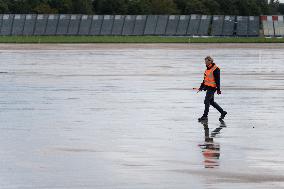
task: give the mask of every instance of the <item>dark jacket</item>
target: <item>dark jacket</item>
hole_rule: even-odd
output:
[[[204,85],[204,79],[200,86],[199,90],[203,90],[212,89],[212,90],[217,89],[217,91],[220,91],[220,69],[218,67],[214,70],[213,74],[215,79],[216,84],[216,88],[215,88],[208,86]],[[215,64],[214,62],[212,66],[216,65]],[[206,69],[209,70],[209,68]]]

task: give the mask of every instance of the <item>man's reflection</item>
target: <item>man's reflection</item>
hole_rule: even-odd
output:
[[[227,126],[223,120],[220,121],[220,126],[212,131],[210,135],[210,133],[208,125],[208,121],[202,121],[201,123],[203,124],[204,128],[205,140],[204,144],[199,145],[202,150],[202,153],[204,157],[204,164],[205,168],[214,168],[219,166],[220,149],[220,145],[219,144],[214,142],[214,137],[218,134],[219,134],[222,129]]]

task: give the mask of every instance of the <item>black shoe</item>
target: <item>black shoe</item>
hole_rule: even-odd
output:
[[[227,113],[226,111],[222,111],[224,112],[222,113],[220,118],[219,119],[219,120],[223,120],[225,117]]]
[[[203,116],[199,118],[198,119],[199,122],[205,121],[208,121],[208,117],[207,116]]]

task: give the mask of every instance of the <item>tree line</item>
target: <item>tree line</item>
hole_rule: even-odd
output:
[[[284,5],[280,4],[278,0],[0,0],[0,14],[25,14],[29,13],[42,14],[116,14],[120,15],[155,14],[195,14],[218,15],[261,15],[284,14]]]

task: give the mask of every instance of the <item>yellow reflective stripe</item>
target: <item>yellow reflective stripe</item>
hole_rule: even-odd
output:
[[[216,82],[205,81],[208,83],[212,84],[216,84]]]

